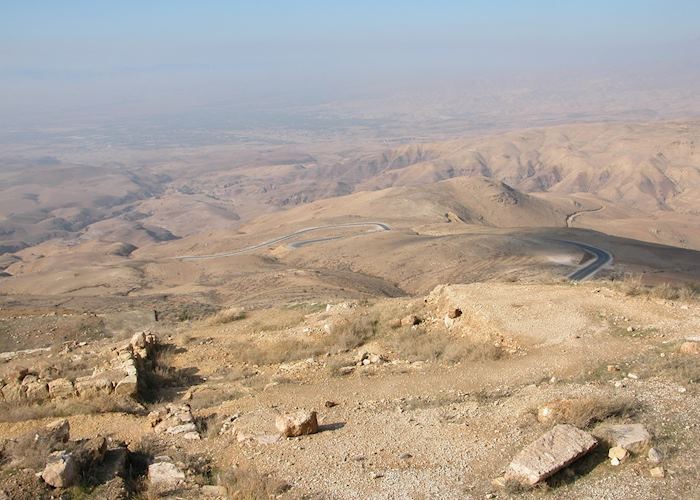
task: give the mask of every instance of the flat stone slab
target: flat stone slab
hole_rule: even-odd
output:
[[[505,475],[506,480],[513,480],[528,485],[534,485],[572,463],[592,450],[597,444],[597,440],[591,435],[573,426],[561,424],[556,426],[519,452],[510,464]]]
[[[634,454],[641,454],[646,452],[651,445],[652,437],[642,424],[622,424],[618,425],[612,425],[603,427],[597,432],[604,441],[608,442],[611,446],[623,448]]]

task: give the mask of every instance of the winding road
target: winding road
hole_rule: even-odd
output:
[[[176,258],[185,261],[189,261],[206,260],[237,255],[255,250],[282,242],[303,234],[317,231],[333,229],[339,229],[351,227],[373,227],[377,231],[387,231],[392,230],[390,226],[384,223],[378,222],[358,222],[332,225],[308,227],[283,236],[241,249],[220,253],[204,255],[181,256]],[[297,248],[313,243],[338,239],[343,238],[339,236],[337,237],[328,237],[301,241],[290,244],[290,247]]]
[[[309,227],[254,245],[231,251],[205,255],[196,255],[180,256],[176,258],[185,261],[198,261],[238,255],[249,252],[285,241],[307,233],[325,230],[358,227],[370,227],[377,231],[388,231],[392,228],[387,224],[380,222],[359,222],[341,224]],[[593,276],[604,266],[612,262],[613,256],[608,251],[583,243],[566,240],[552,240],[558,243],[563,243],[575,246],[593,256],[593,260],[587,261],[578,269],[569,275],[568,279],[575,282],[583,281]],[[330,236],[292,242],[288,246],[292,248],[299,248],[316,243],[341,239],[345,236]]]
[[[572,273],[568,275],[568,279],[574,282],[580,282],[592,277],[604,266],[612,262],[613,260],[613,255],[607,251],[603,249],[579,242],[563,240],[558,240],[558,241],[575,246],[592,255],[593,259],[586,262],[578,269]]]

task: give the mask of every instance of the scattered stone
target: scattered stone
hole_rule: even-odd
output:
[[[619,458],[613,457],[611,460],[611,465],[614,466],[619,466],[621,462]]]
[[[600,430],[600,437],[614,447],[621,447],[633,454],[639,454],[643,453],[650,447],[652,437],[642,424],[621,424],[606,426]]]
[[[409,453],[402,453],[399,458],[402,460],[408,460],[414,457]]]
[[[661,463],[663,459],[663,455],[659,449],[653,447],[648,450],[649,451],[647,455],[647,460],[652,463],[657,463],[655,464]]]
[[[665,471],[663,467],[655,467],[651,469],[650,468],[650,473],[651,477],[655,478],[660,479],[665,477]]]
[[[151,413],[148,417],[156,433],[165,433],[173,435],[178,435],[189,440],[199,440],[200,438],[190,407],[187,403],[179,406],[173,405],[168,405],[164,412]]]
[[[683,354],[700,355],[700,342],[691,341],[687,341],[682,343],[678,351]]]
[[[615,372],[620,371],[620,367],[617,365],[607,365],[607,371],[610,372]]]
[[[64,451],[57,451],[50,454],[47,460],[46,466],[41,474],[42,479],[48,484],[55,488],[64,488],[72,486],[75,482],[79,473],[77,464],[71,454]]]
[[[592,450],[597,444],[596,439],[589,434],[573,426],[563,424],[557,425],[518,453],[509,466],[505,476],[507,480],[514,480],[522,484],[533,485],[545,479],[561,469],[572,463]]]
[[[275,424],[278,431],[285,437],[296,437],[304,435],[311,434],[318,432],[318,424],[316,412],[312,411],[310,412],[301,410],[293,414],[286,414],[277,416]]]
[[[638,380],[639,378],[639,376],[637,374],[633,373],[628,373],[627,376],[627,378],[635,380]]]
[[[345,367],[341,367],[337,370],[338,374],[343,375],[343,376],[352,374],[354,372],[355,368],[354,366],[343,366]]]
[[[217,485],[203,485],[200,489],[201,494],[206,497],[210,497],[227,498],[227,491],[226,487]]]
[[[627,449],[617,446],[616,446],[609,449],[608,456],[609,458],[619,460],[617,461],[622,461],[628,457],[629,453]]]
[[[333,401],[326,401],[324,405],[327,408],[332,408],[338,405],[339,404]]]

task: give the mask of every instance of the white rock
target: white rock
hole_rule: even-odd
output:
[[[177,466],[171,462],[167,461],[161,461],[149,465],[148,470],[148,477],[151,484],[158,489],[165,489],[175,487],[184,482],[185,478],[184,472],[177,468]]]
[[[42,479],[51,486],[57,488],[64,488],[72,486],[75,482],[79,473],[77,464],[70,453],[63,451],[57,451],[50,454],[47,460],[46,466],[41,474]]]

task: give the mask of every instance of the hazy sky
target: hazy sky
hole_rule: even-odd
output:
[[[0,118],[35,117],[47,113],[132,106],[144,110],[281,96],[292,101],[352,92],[438,78],[443,80],[492,72],[552,72],[629,67],[648,68],[650,64],[696,63],[700,37],[700,1],[604,0],[570,1],[557,0],[367,1],[240,0],[222,1],[104,1],[2,0],[0,24]]]

